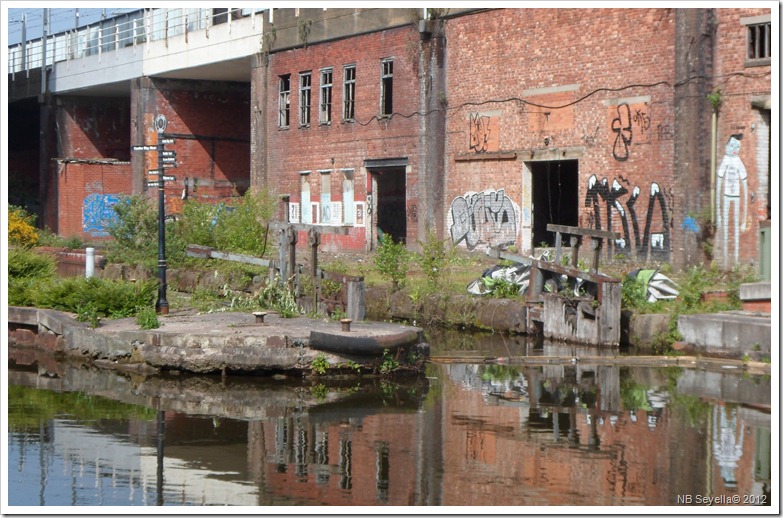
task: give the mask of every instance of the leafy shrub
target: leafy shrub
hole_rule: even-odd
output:
[[[150,306],[145,306],[138,309],[136,317],[136,322],[142,330],[156,329],[160,327],[160,323],[154,307]]]
[[[139,264],[151,269],[157,268],[158,252],[158,221],[159,217],[157,203],[143,195],[124,196],[113,207],[117,217],[108,225],[108,231],[113,240],[108,243],[107,250],[107,257],[110,261],[131,264]],[[182,264],[185,258],[185,245],[176,230],[176,225],[166,224],[165,251],[168,266]]]
[[[422,246],[422,252],[417,255],[417,260],[426,278],[427,288],[431,291],[437,290],[440,286],[442,276],[448,263],[449,256],[449,252],[444,241],[437,238],[434,230],[428,230],[426,241],[418,243]]]
[[[53,278],[57,272],[56,261],[51,255],[36,252],[29,249],[11,249],[8,253],[8,272],[9,278],[16,279],[28,279],[32,278],[41,279],[46,279]]]
[[[36,245],[39,238],[39,234],[35,227],[35,216],[27,213],[23,208],[14,206],[9,206],[8,211],[8,238],[9,244],[18,246],[29,247]]]
[[[153,279],[145,282],[131,283],[119,280],[104,279],[99,277],[92,277],[88,279],[79,277],[58,279],[40,283],[33,286],[30,292],[31,301],[33,306],[41,308],[48,308],[75,313],[83,312],[87,309],[102,317],[118,318],[131,316],[136,313],[136,308],[153,304],[157,293],[157,281]]]
[[[258,302],[261,307],[274,310],[283,318],[291,318],[299,316],[302,312],[301,308],[297,304],[293,295],[277,278],[271,282],[259,292],[258,298]]]
[[[399,289],[404,288],[410,259],[410,255],[403,244],[394,242],[393,238],[387,234],[383,234],[380,239],[380,243],[377,249],[374,257],[375,267],[383,279],[390,280],[394,289]]]
[[[215,226],[215,244],[218,249],[259,256],[266,254],[269,243],[269,233],[268,224],[273,218],[279,201],[266,190],[255,192],[248,191],[243,197],[233,202],[230,206],[231,210],[224,211],[219,214]]]

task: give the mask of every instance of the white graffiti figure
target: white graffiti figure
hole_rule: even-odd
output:
[[[742,135],[731,135],[725,149],[725,154],[717,172],[716,198],[718,202],[716,213],[716,223],[718,228],[722,227],[722,246],[724,263],[728,262],[729,214],[733,207],[734,236],[734,262],[737,263],[739,258],[739,235],[746,230],[748,193],[747,188],[747,172],[738,154]],[[742,210],[742,221],[740,226],[740,206]],[[742,193],[743,200],[739,201]]]

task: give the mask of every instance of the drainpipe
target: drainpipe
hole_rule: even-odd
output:
[[[712,225],[716,220],[716,194],[715,190],[716,182],[716,164],[717,142],[717,119],[718,113],[717,108],[715,105],[713,108],[711,130],[711,150],[710,167],[711,189],[711,211],[710,215]]]

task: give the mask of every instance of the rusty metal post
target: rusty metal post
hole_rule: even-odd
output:
[[[344,332],[350,332],[350,326],[352,322],[352,320],[347,318],[344,318],[340,320],[341,324],[341,330]]]

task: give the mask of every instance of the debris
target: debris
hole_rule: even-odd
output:
[[[637,269],[627,274],[627,278],[634,279],[647,288],[647,302],[655,302],[659,300],[674,300],[679,294],[676,284],[670,279],[657,270],[649,269]]]

